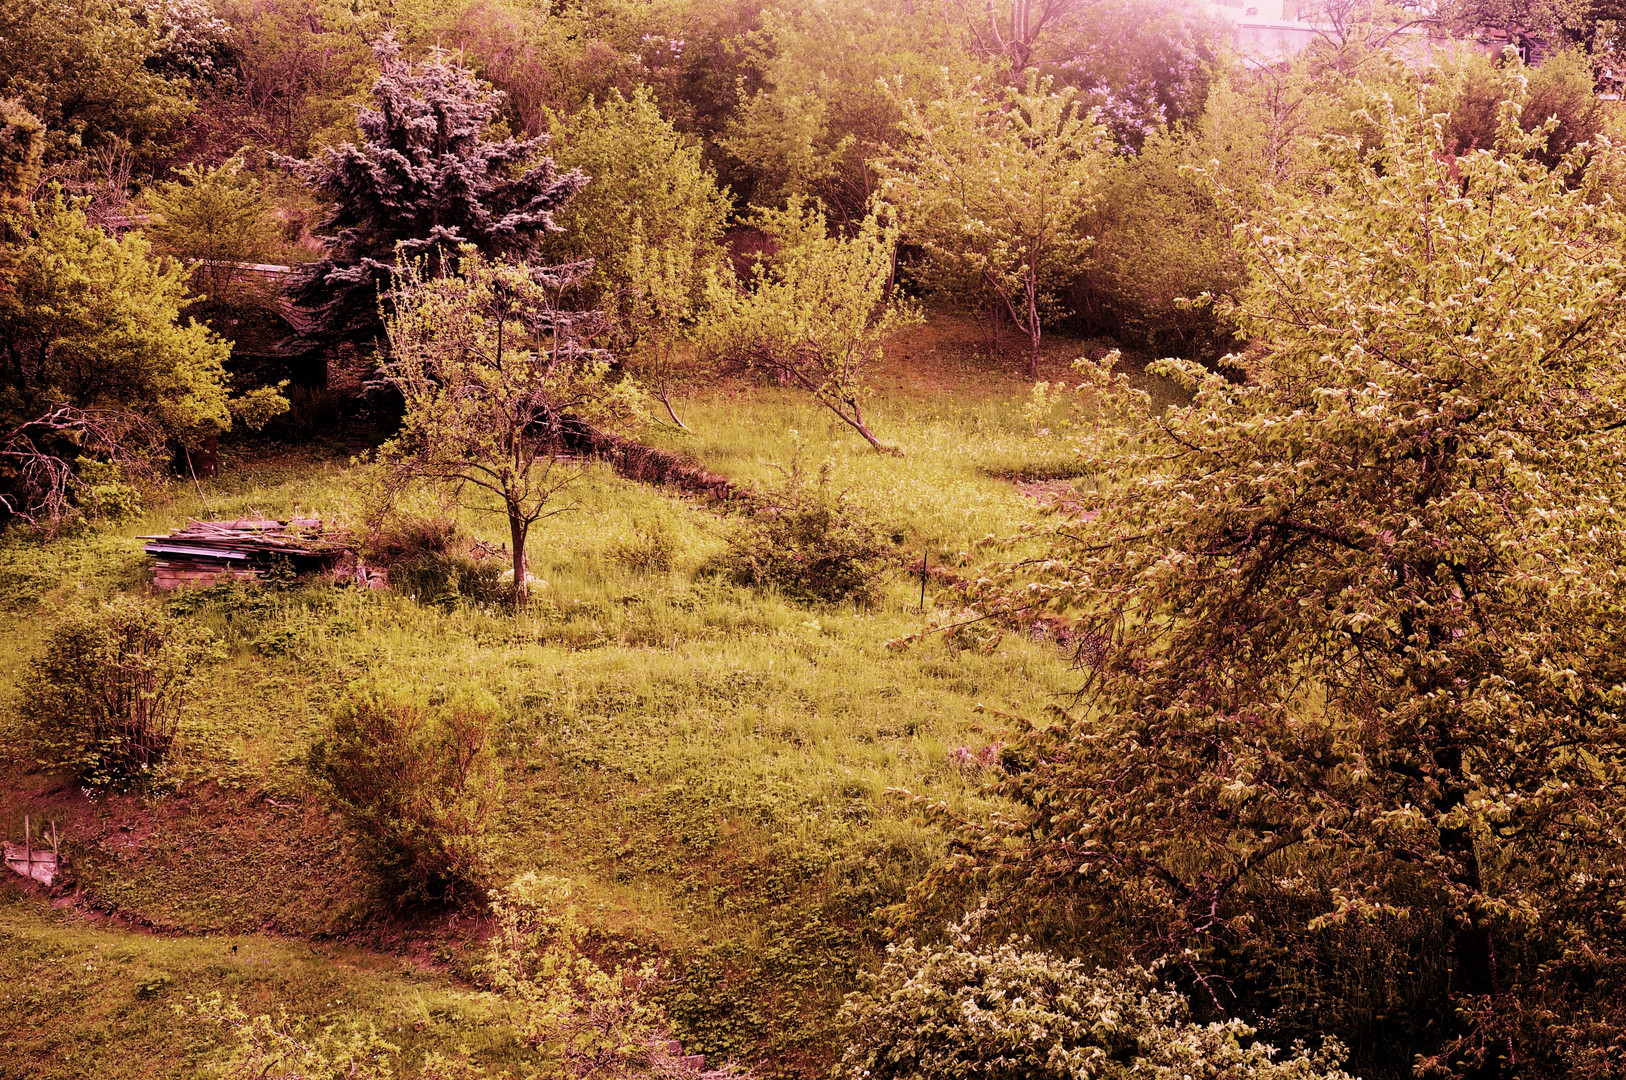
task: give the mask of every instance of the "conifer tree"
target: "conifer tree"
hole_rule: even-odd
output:
[[[420,65],[404,61],[393,38],[386,35],[375,48],[383,70],[372,88],[374,107],[360,109],[357,121],[363,141],[328,150],[316,160],[278,159],[334,201],[322,227],[327,255],[303,269],[289,289],[294,303],[310,313],[313,323],[294,349],[307,354],[342,342],[371,347],[384,337],[379,308],[398,260],[419,261],[431,277],[453,269],[461,245],[502,261],[527,262],[541,234],[555,229],[552,214],[586,182],[579,172],[560,173],[541,152],[547,139],[487,139],[486,126],[496,116],[502,97],[437,49]]]

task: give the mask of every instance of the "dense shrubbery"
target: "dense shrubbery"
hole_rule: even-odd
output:
[[[346,817],[387,894],[404,905],[443,905],[479,898],[488,882],[487,825],[502,795],[501,768],[490,741],[491,713],[463,698],[436,707],[398,699],[375,691],[356,691],[340,707],[325,738],[312,747],[308,765]]]
[[[119,598],[97,609],[72,612],[50,629],[44,648],[24,675],[22,707],[26,725],[33,736],[39,761],[47,767],[72,771],[78,778],[97,786],[132,784],[150,779],[172,753],[189,695],[210,652],[207,633],[164,614],[158,607],[142,600]]]
[[[946,943],[930,948],[910,940],[888,947],[886,961],[861,992],[849,995],[841,1014],[847,1044],[838,1072],[849,1080],[926,1080],[962,1076],[998,1080],[1084,1080],[1132,1075],[1171,1079],[1196,1076],[1244,1080],[1351,1080],[1341,1069],[1342,1047],[1330,1040],[1319,1054],[1299,1049],[1279,1062],[1274,1047],[1254,1041],[1255,1031],[1240,1021],[1206,1024],[1192,1023],[1184,996],[1159,987],[1151,972],[1136,967],[1110,972],[1033,949],[1025,940],[980,947],[973,942],[974,916],[965,925],[951,927]]]
[[[1164,132],[1148,140],[1139,155],[1117,161],[1109,171],[1088,226],[1096,241],[1086,256],[1086,271],[1076,282],[1071,300],[1083,320],[1119,337],[1127,345],[1154,353],[1212,360],[1231,349],[1231,329],[1210,304],[1191,304],[1205,294],[1223,295],[1240,282],[1240,263],[1231,241],[1231,222],[1217,203],[1210,182],[1190,171],[1202,149],[1184,135]]]
[[[187,271],[170,260],[155,258],[147,241],[137,233],[116,240],[87,219],[82,201],[68,200],[58,189],[35,202],[25,214],[0,219],[0,520],[17,517],[56,527],[72,495],[87,486],[75,463],[85,459],[143,468],[163,459],[165,441],[194,447],[239,425],[256,428],[288,406],[276,389],[265,387],[235,396],[225,367],[230,345],[197,323],[180,319],[187,294]]]
[[[505,579],[503,560],[489,557],[490,549],[480,547],[455,518],[447,515],[427,516],[378,510],[363,540],[362,555],[368,563],[385,569],[391,587],[399,593],[413,597],[424,603],[447,605],[462,601],[485,605],[502,603],[512,598],[511,575]]]
[[[771,504],[733,532],[726,551],[702,569],[741,584],[776,589],[789,598],[804,602],[872,601],[876,596],[880,577],[893,550],[885,535],[840,493],[832,492],[827,464],[809,481],[796,466],[791,469],[784,484],[771,495]]]

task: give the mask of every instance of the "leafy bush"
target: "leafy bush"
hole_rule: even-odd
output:
[[[370,691],[353,692],[334,717],[329,735],[311,749],[309,764],[359,837],[363,855],[378,875],[386,892],[403,905],[446,905],[480,893],[488,881],[487,822],[501,799],[501,769],[489,740],[489,711],[462,699],[431,709]]]
[[[1340,1068],[1343,1048],[1330,1039],[1319,1054],[1298,1049],[1278,1063],[1273,1046],[1253,1041],[1255,1031],[1239,1021],[1201,1025],[1191,1022],[1183,995],[1158,988],[1153,974],[1141,968],[1089,971],[1083,962],[1027,949],[1025,940],[982,949],[971,944],[978,917],[951,929],[947,944],[927,949],[910,940],[889,947],[882,970],[868,977],[866,990],[848,995],[840,1016],[848,1038],[838,1075],[856,1080],[908,1080],[971,1075],[988,1080],[1071,1080],[1132,1075],[1158,1078],[1225,1077],[1229,1080],[1350,1080]]]
[[[667,573],[673,569],[678,549],[678,544],[662,521],[657,520],[647,527],[635,526],[631,537],[619,537],[610,543],[607,552],[611,560],[627,569],[642,572]]]
[[[185,1004],[173,1006],[175,1014],[184,1019],[197,1018],[219,1026],[226,1034],[226,1049],[222,1059],[208,1063],[203,1074],[229,1080],[387,1080],[408,1074],[419,1080],[481,1080],[488,1074],[462,1057],[450,1059],[432,1050],[424,1055],[417,1069],[409,1073],[403,1067],[405,1055],[399,1046],[383,1039],[372,1025],[347,1030],[333,1023],[322,1027],[305,1017],[295,1017],[282,1010],[276,1015],[246,1013],[235,998],[228,999],[218,991],[202,999],[188,997]]]
[[[109,462],[82,456],[74,463],[81,486],[78,493],[78,507],[87,519],[96,519],[114,522],[127,520],[140,514],[143,508],[141,488],[130,482],[127,470],[119,462]]]
[[[454,516],[443,513],[431,516],[396,511],[383,506],[369,507],[365,515],[369,518],[367,531],[360,549],[367,560],[387,567],[417,559],[427,555],[446,555],[466,551],[469,539]]]
[[[789,598],[804,602],[872,601],[892,547],[876,526],[862,517],[843,495],[830,491],[828,465],[821,467],[816,482],[805,481],[799,468],[793,465],[786,484],[772,494],[772,505],[762,510],[729,537],[727,549],[705,568],[739,584],[776,588]]]
[[[701,1056],[687,1057],[672,1037],[665,1014],[649,995],[659,978],[653,963],[607,971],[585,952],[588,937],[565,882],[528,873],[494,894],[491,905],[496,925],[481,972],[487,984],[514,1004],[508,1016],[522,1042],[534,1048],[550,1050],[559,1062],[566,1080],[725,1080],[742,1075],[731,1067],[707,1068]]]
[[[120,597],[96,609],[70,613],[51,629],[41,654],[32,661],[23,679],[24,719],[33,731],[37,756],[44,767],[72,770],[81,780],[101,787],[148,779],[171,754],[189,693],[204,662],[213,656],[208,633],[165,614],[150,602]]]
[[[1140,154],[1117,161],[1106,176],[1104,190],[1088,225],[1096,240],[1086,257],[1086,270],[1072,288],[1070,300],[1086,322],[1154,354],[1209,360],[1229,350],[1233,328],[1217,317],[1213,306],[1185,303],[1207,293],[1223,296],[1240,283],[1240,268],[1231,237],[1231,226],[1203,179],[1183,171],[1182,166],[1199,160],[1200,150],[1181,133],[1165,133],[1150,138]]]
[[[922,320],[920,312],[893,287],[899,229],[877,206],[850,237],[831,227],[821,210],[798,199],[782,211],[762,211],[757,221],[777,242],[775,257],[757,263],[745,288],[726,264],[707,280],[709,312],[696,341],[701,355],[714,361],[739,365],[805,391],[880,451],[901,456],[900,450],[880,442],[862,412],[872,394],[871,380],[886,343],[901,330]]]
[[[480,604],[499,603],[511,597],[511,580],[505,582],[500,561],[478,557],[482,551],[454,518],[445,515],[429,516],[394,512],[376,521],[363,542],[362,553],[367,562],[386,568],[391,587],[422,602],[446,605],[461,599]]]

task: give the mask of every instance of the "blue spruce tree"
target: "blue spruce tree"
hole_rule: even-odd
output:
[[[319,227],[325,247],[324,257],[299,269],[286,292],[304,315],[302,331],[288,345],[288,352],[307,361],[346,343],[368,351],[383,342],[380,301],[388,303],[393,271],[399,260],[424,260],[431,276],[455,270],[459,245],[470,244],[486,256],[506,262],[530,262],[542,233],[556,230],[552,216],[587,180],[577,171],[561,173],[543,153],[547,138],[490,140],[485,133],[503,98],[438,49],[417,66],[403,60],[394,38],[386,36],[374,48],[383,68],[371,91],[375,107],[358,110],[362,142],[329,149],[313,162],[281,157],[277,160],[333,200],[332,210]]]

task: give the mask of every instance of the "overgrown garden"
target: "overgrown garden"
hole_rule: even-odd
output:
[[[0,13],[0,596],[12,630],[0,648],[0,832],[50,828],[62,871],[50,885],[0,882],[0,1076],[779,1078],[1606,1078],[1626,1072],[1626,728],[1621,634],[1626,496],[1626,164],[1615,144],[1616,26],[1595,9],[1304,7],[1319,40],[1288,56],[1248,56],[1215,12],[1145,0],[1011,0],[1010,4],[460,3],[417,6],[226,0],[21,4]],[[323,569],[278,558],[195,589],[158,591],[142,543],[193,521],[269,521],[322,534]]]

